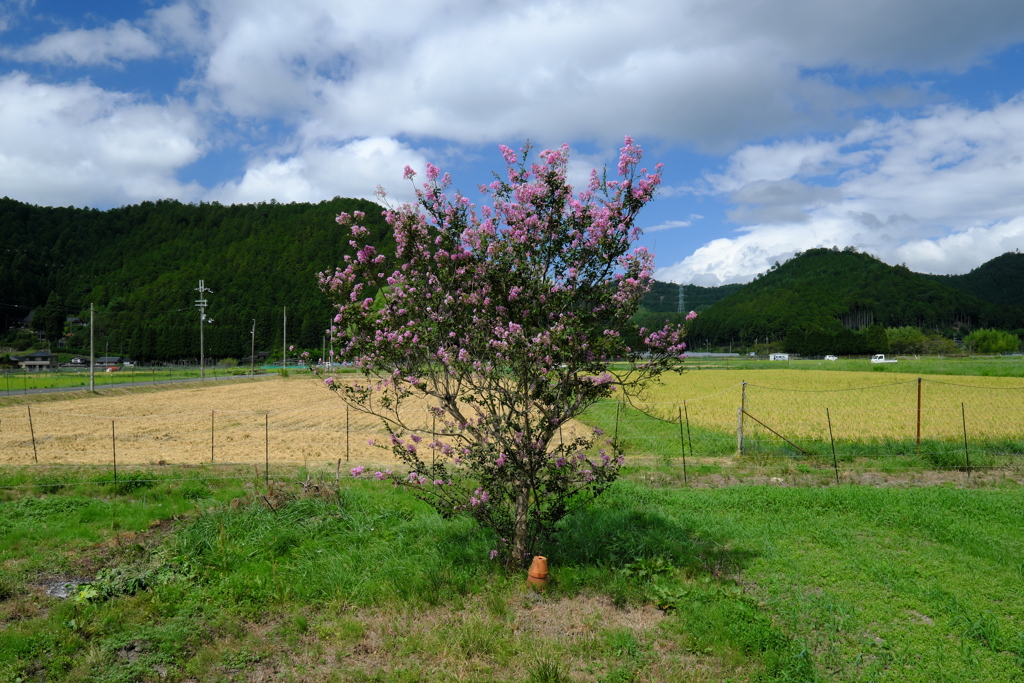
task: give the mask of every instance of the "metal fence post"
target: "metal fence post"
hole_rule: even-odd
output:
[[[683,468],[684,484],[688,483],[687,478],[685,454],[686,456],[686,445],[683,436],[683,420],[682,409],[678,407],[679,415],[680,441]]]
[[[966,428],[965,407],[964,403],[962,403],[962,413],[963,433],[965,454],[965,458],[968,476],[971,474],[971,468],[969,460],[968,444]]]
[[[38,464],[38,457],[37,450],[36,441],[34,437],[34,427],[31,412],[31,405],[27,406],[28,411],[28,415],[30,426],[30,430],[35,464]]]
[[[918,453],[920,452],[921,434],[921,414],[922,392],[922,379],[919,377],[917,381],[917,432],[916,436],[917,448]]]
[[[116,452],[115,429],[114,420],[111,420],[111,439],[112,443],[113,463],[113,469],[114,483],[116,487],[117,481],[117,473]]]
[[[832,425],[831,426],[830,412],[828,407],[826,407],[826,412],[829,430],[831,447],[832,451],[835,475],[837,486],[840,482],[839,481],[838,470]]]

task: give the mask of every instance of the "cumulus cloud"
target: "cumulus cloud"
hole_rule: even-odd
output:
[[[851,114],[885,102],[908,106],[933,101],[934,93],[905,82],[908,75],[965,70],[1024,37],[1024,4],[1016,0],[863,0],[857,3],[824,3],[819,0],[708,2],[701,0],[496,0],[471,4],[460,0],[389,0],[374,3],[330,0],[171,0],[134,22],[120,21],[101,28],[63,30],[2,54],[32,64],[127,67],[131,61],[188,54],[191,68],[175,84],[189,104],[145,105],[124,95],[79,84],[52,85],[49,92],[88,93],[87,101],[125,112],[175,112],[180,118],[170,140],[186,139],[194,150],[205,149],[197,121],[217,130],[218,145],[236,147],[249,157],[243,174],[204,193],[227,201],[320,199],[338,194],[369,195],[378,182],[399,187],[388,179],[422,153],[415,146],[453,147],[530,139],[545,147],[565,141],[597,147],[592,159],[609,158],[625,133],[670,148],[686,147],[717,154],[734,153],[725,172],[664,189],[662,197],[711,193],[732,200],[731,217],[749,233],[759,226],[788,225],[823,231],[824,216],[872,235],[888,225],[909,241],[941,237],[936,221],[885,202],[857,201],[857,192],[885,194],[889,186],[863,187],[882,158],[896,164],[904,122],[870,123],[833,139],[824,136],[851,130]],[[38,105],[44,118],[57,116],[46,96],[37,104],[21,101],[27,119]],[[48,155],[61,154],[60,140],[43,135],[33,143]],[[96,147],[94,164],[111,164],[118,151]],[[178,157],[173,155],[155,176],[171,182]],[[575,183],[585,183],[590,158],[570,172]],[[688,220],[676,217],[653,229],[668,229]],[[781,140],[773,145],[747,145],[765,139]],[[161,134],[170,123],[161,120],[153,129]],[[77,154],[87,145],[70,145]]]
[[[845,136],[832,139],[748,146],[732,156],[725,173],[707,178],[710,186],[742,205],[731,214],[738,220],[752,219],[738,230],[738,236],[711,241],[686,259],[658,271],[658,277],[685,282],[712,275],[722,282],[744,281],[795,252],[814,247],[855,245],[891,263],[905,262],[911,269],[942,273],[962,273],[1003,252],[1024,246],[1024,197],[1019,180],[1024,176],[1024,96],[1020,96],[985,111],[943,106],[917,119],[896,117],[888,121],[867,121]]]
[[[34,44],[17,50],[6,51],[7,56],[19,61],[81,66],[108,65],[122,61],[157,57],[162,50],[144,31],[122,20],[106,28],[68,30],[46,36]]]
[[[0,78],[0,186],[5,194],[20,200],[45,205],[114,205],[156,198],[175,197],[187,200],[198,195],[198,187],[181,184],[175,177],[176,171],[202,155],[204,133],[198,120],[182,102],[173,101],[160,105],[140,102],[128,94],[108,92],[89,84],[51,85],[34,82],[25,74],[14,73]]]
[[[873,0],[857,5],[816,1],[716,3],[641,0],[631,4],[603,1],[465,3],[448,0],[425,3],[409,0],[351,5],[323,0],[298,0],[285,6],[269,0],[226,0],[207,5],[211,49],[203,65],[203,82],[228,111],[243,116],[286,113],[316,116],[342,136],[430,136],[473,143],[541,136],[556,140],[617,140],[626,132],[721,150],[746,140],[832,126],[838,113],[870,103],[863,94],[817,72],[841,65],[859,73],[899,70],[962,69],[1024,36],[1024,6],[1012,0],[989,0],[970,5],[943,0],[941,9],[928,0]]]
[[[360,197],[373,200],[378,183],[388,191],[389,201],[400,202],[413,200],[411,185],[401,176],[405,165],[425,171],[425,156],[421,153],[391,138],[368,138],[344,142],[317,141],[301,144],[297,150],[267,156],[252,162],[241,179],[221,184],[209,192],[207,198],[225,203],[245,203],[275,199],[282,202],[299,201],[317,202],[332,196]]]

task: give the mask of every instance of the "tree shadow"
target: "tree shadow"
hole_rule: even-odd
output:
[[[717,578],[742,572],[758,554],[748,548],[737,547],[726,537],[698,531],[691,526],[679,523],[656,511],[588,507],[573,514],[560,524],[552,552],[559,564],[618,569],[630,564],[659,558],[694,575],[709,574]]]

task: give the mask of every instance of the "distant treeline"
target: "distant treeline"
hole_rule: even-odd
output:
[[[759,341],[783,342],[794,352],[815,355],[822,353],[876,353],[883,334],[869,332],[871,327],[886,328],[914,327],[950,338],[981,327],[1020,331],[1024,326],[1024,293],[1019,286],[1013,294],[1009,282],[1024,282],[1024,254],[1005,254],[963,276],[934,276],[915,273],[904,266],[890,266],[869,255],[850,248],[841,251],[837,249],[812,249],[773,267],[706,310],[693,325],[691,337],[720,345],[732,342],[743,345]]]
[[[337,266],[353,251],[334,219],[339,212],[363,211],[375,245],[388,257],[394,254],[393,238],[375,202],[337,198],[315,204],[274,202],[226,206],[216,203],[185,204],[170,199],[108,210],[38,207],[6,198],[0,199],[0,330],[9,344],[16,338],[10,326],[35,307],[33,326],[54,343],[63,339],[69,350],[84,350],[88,343],[88,308],[95,304],[97,349],[149,362],[199,357],[199,314],[194,305],[200,278],[209,289],[207,315],[214,321],[205,328],[206,355],[216,358],[249,356],[254,323],[256,350],[281,352],[284,311],[287,307],[288,342],[306,350],[321,347],[331,314],[329,302],[317,285],[317,273]],[[810,249],[756,277],[751,283],[711,287],[655,282],[634,321],[650,330],[681,321],[691,309],[700,313],[690,332],[691,345],[748,347],[769,342],[801,355],[883,353],[886,329],[915,328],[948,340],[982,327],[1019,332],[1024,328],[1024,254],[1007,253],[962,276],[922,275],[851,249]]]
[[[244,205],[188,204],[170,200],[151,202],[109,210],[39,207],[4,198],[0,202],[0,298],[5,305],[3,332],[18,317],[12,304],[36,308],[34,325],[55,342],[69,332],[68,347],[81,350],[88,345],[88,327],[76,322],[67,323],[68,315],[87,323],[89,303],[95,304],[97,349],[146,361],[199,357],[199,314],[194,305],[200,278],[209,289],[207,315],[214,321],[205,328],[206,355],[213,357],[249,356],[254,319],[256,349],[281,349],[283,310],[287,306],[288,344],[319,349],[330,320],[330,303],[317,286],[317,273],[341,264],[344,256],[353,252],[334,219],[339,212],[363,211],[374,241],[384,253],[394,254],[393,239],[377,205],[369,201],[337,198],[315,204],[274,202]]]

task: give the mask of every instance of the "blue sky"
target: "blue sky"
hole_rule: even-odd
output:
[[[0,0],[0,195],[40,205],[109,207],[168,197],[192,202],[317,201],[339,195],[371,198],[378,183],[398,202],[411,197],[401,169],[432,162],[451,172],[457,186],[471,190],[502,165],[497,144],[573,145],[573,176],[584,182],[590,167],[614,166],[617,149],[627,133],[641,142],[651,163],[665,163],[665,189],[643,215],[644,244],[655,249],[659,279],[701,284],[743,282],[799,251],[821,246],[855,247],[921,272],[960,273],[1024,244],[1024,4],[1018,0],[860,0],[735,0],[538,1],[392,0],[369,3],[343,0],[200,0],[87,3]]]

